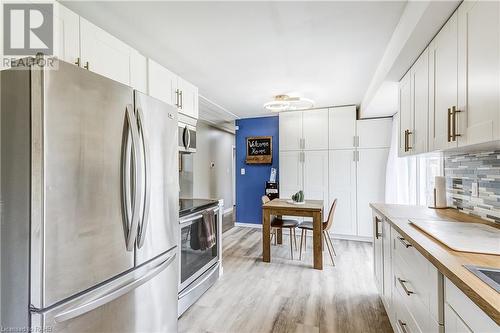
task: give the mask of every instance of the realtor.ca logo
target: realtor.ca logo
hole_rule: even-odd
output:
[[[33,3],[3,3],[3,53],[4,57],[3,61],[11,61],[15,59],[30,56],[34,56],[41,53],[45,56],[49,56],[53,55],[53,45],[54,39],[53,26],[53,4]]]

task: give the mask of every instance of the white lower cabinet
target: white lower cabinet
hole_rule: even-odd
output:
[[[394,330],[403,333],[427,333],[431,332],[442,333],[444,329],[444,316],[442,307],[443,293],[443,275],[405,239],[391,224],[385,217],[373,210],[374,274],[375,281],[385,308]]]
[[[446,277],[445,282],[444,300],[445,304],[445,332],[465,332],[496,333],[500,332],[500,327],[471,300],[448,279]]]
[[[446,304],[445,305],[445,321],[446,333],[469,333],[473,332],[470,329],[456,313],[450,305]]]
[[[500,327],[469,298],[448,279],[407,240],[398,231],[383,215],[373,210],[373,244],[374,279],[392,326],[395,331],[402,333],[464,333],[468,332],[487,333],[500,333]]]

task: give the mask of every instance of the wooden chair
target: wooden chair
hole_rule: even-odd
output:
[[[322,223],[323,230],[322,230],[324,237],[325,242],[328,249],[333,266],[335,266],[333,256],[336,255],[332,240],[331,240],[329,232],[333,224],[333,220],[336,207],[337,203],[337,198],[333,202],[329,212],[327,221]],[[307,237],[307,230],[313,230],[313,222],[307,221],[302,223],[297,227],[301,229],[300,251],[299,254],[299,260],[301,260],[302,248],[302,243],[306,243],[304,238]]]
[[[295,229],[299,224],[298,220],[288,219],[283,219],[280,217],[275,217],[273,216],[271,220],[271,242],[273,237],[274,237],[276,245],[277,231],[279,229],[289,229],[290,236],[291,258],[293,261],[293,240],[295,240],[295,248],[297,251],[297,245]],[[265,204],[271,200],[265,195],[261,199],[263,204]]]

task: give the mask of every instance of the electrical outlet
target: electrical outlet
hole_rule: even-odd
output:
[[[479,197],[479,189],[478,191],[479,186],[478,181],[476,181],[472,183],[471,190],[471,196],[474,197]]]

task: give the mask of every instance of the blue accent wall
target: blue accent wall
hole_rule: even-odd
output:
[[[245,223],[262,224],[261,196],[265,194],[265,184],[269,179],[272,166],[279,172],[279,116],[255,118],[240,119],[235,122],[238,129],[236,132],[236,222]],[[258,165],[245,163],[246,155],[246,138],[252,136],[272,136],[272,148],[273,156],[271,165],[267,164]],[[240,174],[243,167],[246,171],[245,175]],[[277,182],[279,177],[277,173]]]

